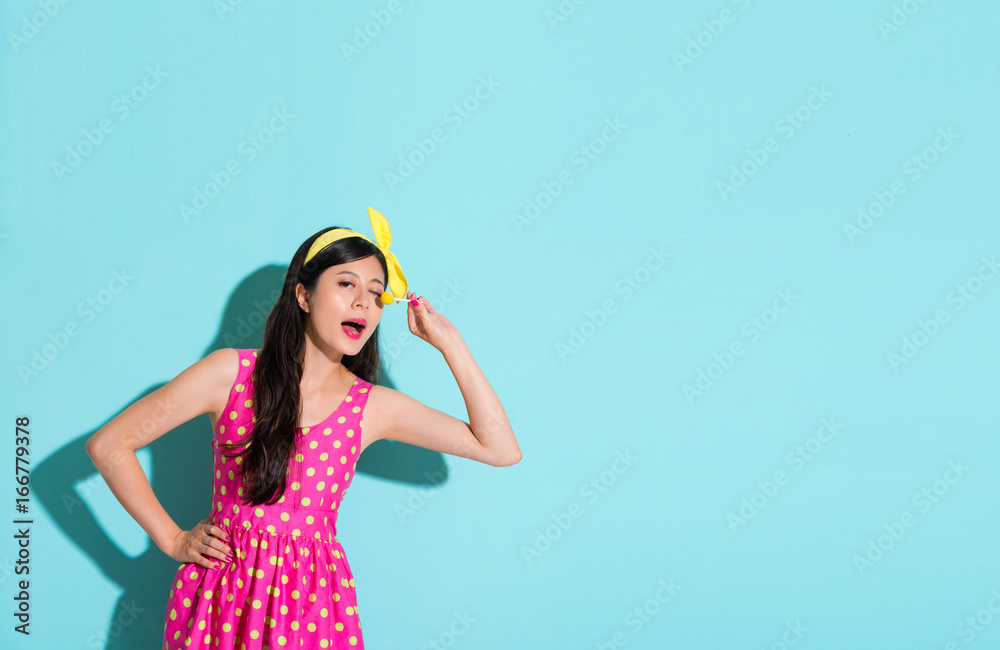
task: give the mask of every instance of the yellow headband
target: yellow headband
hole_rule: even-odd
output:
[[[391,304],[395,302],[394,298],[405,299],[407,291],[407,281],[401,270],[399,263],[395,255],[389,249],[391,242],[391,233],[389,225],[385,217],[372,207],[367,207],[368,213],[377,244],[365,236],[350,229],[340,228],[328,231],[318,237],[311,246],[306,255],[303,265],[309,262],[313,257],[330,244],[345,237],[360,237],[377,246],[385,256],[388,272],[388,291],[384,291],[381,295],[381,301],[385,304]]]

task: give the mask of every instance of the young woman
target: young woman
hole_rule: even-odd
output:
[[[353,576],[336,534],[337,509],[352,480],[358,457],[374,441],[387,438],[501,467],[518,463],[522,455],[501,403],[453,325],[424,299],[406,291],[406,281],[390,248],[391,234],[384,216],[368,208],[378,244],[351,230],[335,227],[319,231],[301,245],[291,261],[281,294],[267,319],[262,349],[217,349],[156,391],[134,403],[87,440],[87,451],[120,503],[167,555],[181,563],[171,587],[164,628],[163,649],[293,647],[363,649]],[[213,493],[210,515],[190,530],[181,530],[159,504],[134,452],[182,423],[208,412],[213,426]],[[380,366],[378,327],[385,307],[407,298],[409,330],[441,352],[453,373],[468,407],[468,423],[424,405],[402,393],[376,383]],[[164,414],[163,404],[174,406]]]

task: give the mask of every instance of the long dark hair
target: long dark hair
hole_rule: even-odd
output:
[[[300,384],[305,347],[305,321],[308,315],[299,307],[294,290],[300,281],[308,291],[314,291],[319,277],[328,267],[375,255],[388,278],[388,271],[384,255],[374,244],[360,237],[351,236],[342,238],[324,248],[304,266],[303,261],[315,238],[340,226],[333,226],[319,231],[302,243],[289,265],[281,293],[267,319],[262,347],[257,356],[253,376],[254,391],[253,406],[254,420],[242,443],[223,443],[227,450],[239,449],[234,453],[222,452],[230,457],[240,456],[244,492],[242,496],[244,505],[274,504],[284,492],[300,409]],[[377,385],[380,368],[379,326],[378,325],[357,355],[342,357],[342,365],[363,380]]]

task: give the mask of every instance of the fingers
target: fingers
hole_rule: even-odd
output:
[[[232,548],[227,544],[221,540],[230,538],[224,531],[216,526],[212,526],[210,530],[214,536],[206,535],[202,542],[206,547],[203,552],[208,552],[213,557],[225,560],[232,556]]]
[[[408,326],[412,334],[419,336],[422,330],[422,319],[423,315],[419,310],[419,306],[423,304],[415,306],[408,302],[407,314]],[[407,297],[411,299],[416,299],[416,294],[409,292]]]
[[[213,570],[217,570],[221,568],[218,563],[212,561],[199,555],[198,557],[192,559],[193,562],[207,569]]]
[[[188,544],[184,552],[184,561],[198,565],[208,569],[217,570],[225,564],[222,562],[218,562],[204,555],[196,549],[196,544],[195,540],[191,539]]]
[[[232,557],[228,555],[217,549],[210,547],[206,547],[201,553],[202,555],[217,559],[218,560],[223,563]]]
[[[226,559],[232,556],[232,550],[230,546],[214,538],[209,538],[208,541],[205,541],[206,551],[212,551],[210,553],[213,557],[217,557],[221,559]]]
[[[210,519],[206,518],[199,523],[202,529],[202,534],[199,541],[200,549],[191,548],[195,556],[192,560],[198,564],[210,569],[217,569],[222,568],[227,560],[233,557],[232,548],[222,540],[229,541],[230,537],[226,531],[212,524]]]
[[[224,540],[228,540],[229,536],[225,531],[218,527],[214,525],[210,527],[209,532],[217,538]]]
[[[429,311],[432,311],[432,306],[428,300],[422,296],[418,296],[412,292],[408,292],[407,298],[412,299],[417,299],[422,307],[423,307]]]
[[[222,551],[207,545],[202,545],[205,547],[199,552],[192,549],[193,554],[192,561],[209,569],[213,569],[217,570],[223,568],[226,562],[231,556],[225,555]]]

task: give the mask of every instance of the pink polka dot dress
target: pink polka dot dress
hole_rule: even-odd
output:
[[[338,507],[353,477],[359,452],[363,412],[372,384],[356,377],[345,400],[321,423],[296,430],[296,447],[292,455],[285,491],[275,505],[246,506],[243,501],[238,458],[224,456],[218,443],[244,440],[253,416],[253,374],[257,353],[254,349],[239,349],[240,370],[213,436],[213,491],[210,520],[229,535],[234,555],[218,569],[209,569],[194,563],[181,564],[175,575],[167,603],[163,650],[208,649],[363,648],[354,581],[344,550],[336,537]]]

